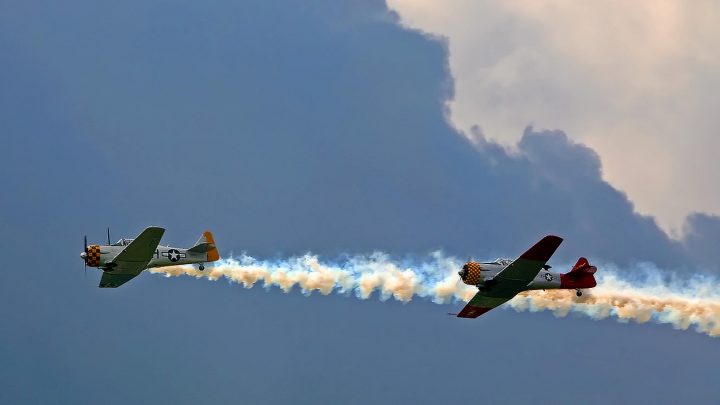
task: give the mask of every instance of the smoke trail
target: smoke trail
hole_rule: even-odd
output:
[[[284,260],[259,260],[246,255],[217,262],[215,266],[202,271],[190,266],[176,266],[152,269],[152,273],[163,274],[167,277],[185,275],[212,280],[226,279],[249,288],[260,282],[267,289],[275,286],[287,292],[297,285],[305,295],[316,291],[324,295],[332,293],[353,294],[364,300],[376,292],[381,300],[392,298],[406,303],[416,296],[430,299],[438,304],[469,300],[478,290],[462,283],[456,273],[462,264],[457,258],[447,257],[438,252],[431,255],[429,260],[422,262],[394,261],[382,253],[351,257],[341,263],[321,263],[317,256],[309,254]],[[623,323],[630,320],[640,323],[651,321],[670,324],[677,329],[685,330],[692,326],[699,332],[720,337],[720,284],[717,279],[699,275],[683,278],[666,274],[651,266],[641,266],[639,274],[632,279],[621,277],[618,270],[610,266],[601,266],[597,274],[598,287],[585,291],[582,297],[576,297],[573,291],[555,290],[523,292],[507,304],[518,311],[534,311],[550,310],[560,318],[572,312],[583,314],[595,319],[614,317]]]

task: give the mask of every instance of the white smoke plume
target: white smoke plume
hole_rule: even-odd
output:
[[[176,266],[151,269],[152,273],[163,274],[168,277],[184,275],[216,281],[223,278],[250,289],[260,282],[265,288],[278,287],[287,293],[296,286],[305,294],[316,292],[325,295],[332,293],[353,294],[361,299],[367,299],[376,292],[382,301],[390,298],[407,303],[415,297],[427,298],[438,304],[470,300],[478,289],[462,283],[456,273],[463,262],[456,258],[445,256],[437,252],[424,262],[396,261],[381,253],[351,257],[339,263],[322,263],[317,256],[309,254],[282,260],[260,260],[246,255],[217,262],[215,266],[201,272],[192,266]],[[584,291],[583,297],[576,297],[573,290],[552,290],[523,292],[506,304],[517,311],[537,311],[550,310],[560,318],[572,312],[586,315],[594,319],[613,317],[622,322],[633,321],[640,323],[651,321],[671,324],[674,328],[685,330],[691,327],[710,336],[720,336],[720,282],[715,278],[697,275],[689,277],[664,273],[648,264],[634,270],[635,277],[623,276],[619,270],[611,266],[600,266],[596,275],[598,287]]]

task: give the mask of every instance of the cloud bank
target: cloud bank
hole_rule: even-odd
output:
[[[720,146],[716,133],[720,120],[710,107],[717,105],[720,92],[720,31],[717,24],[720,8],[715,1],[612,1],[578,2],[559,0],[493,2],[460,0],[445,2],[406,0],[392,0],[388,3],[399,13],[405,25],[446,38],[450,50],[449,63],[456,82],[454,98],[448,100],[451,122],[466,135],[471,136],[470,128],[477,123],[490,138],[511,146],[519,139],[523,126],[532,123],[539,128],[562,128],[574,139],[589,145],[601,155],[604,166],[603,177],[613,185],[629,194],[640,212],[654,215],[664,229],[682,235],[685,216],[696,211],[720,214],[720,188],[711,186],[720,167],[714,153]]]
[[[120,213],[133,212],[128,234],[149,223],[162,223],[179,234],[194,235],[198,229],[212,228],[225,246],[263,256],[315,252],[320,254],[361,253],[380,249],[391,254],[424,253],[440,249],[460,257],[513,256],[547,233],[566,237],[557,259],[570,261],[581,255],[629,266],[638,262],[652,262],[669,269],[701,267],[717,272],[718,264],[703,254],[720,226],[714,216],[696,216],[688,225],[688,240],[670,240],[652,217],[639,215],[626,195],[605,182],[599,154],[560,131],[525,129],[512,153],[476,131],[473,144],[447,124],[443,105],[453,97],[445,44],[402,28],[381,2],[367,3],[358,14],[353,7],[292,8],[283,13],[261,2],[227,7],[181,5],[168,15],[159,3],[148,2],[139,10],[119,12],[107,19],[90,19],[52,7],[42,14],[31,8],[19,8],[1,17],[3,29],[18,33],[31,30],[45,41],[32,41],[33,35],[13,35],[18,46],[8,46],[5,53],[18,67],[2,78],[6,91],[2,121],[7,133],[27,134],[14,137],[3,165],[12,173],[25,166],[24,152],[32,149],[34,158],[64,171],[35,169],[5,179],[21,192],[1,201],[4,212],[21,212],[25,197],[85,193],[87,184],[107,185],[93,191],[98,200],[83,213],[108,224]],[[57,205],[42,211],[49,219],[69,215],[67,206]],[[23,118],[23,107],[46,112],[32,121]],[[64,16],[63,30],[52,23],[57,13]],[[258,18],[277,22],[258,26]],[[23,103],[15,103],[12,94],[22,95]],[[35,73],[29,80],[21,74],[27,70]],[[101,166],[88,172],[91,162]],[[149,199],[148,190],[159,191]]]

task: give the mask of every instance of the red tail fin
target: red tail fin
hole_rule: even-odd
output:
[[[594,274],[597,270],[596,266],[591,266],[588,261],[585,257],[580,257],[577,262],[573,267],[569,273],[577,273]]]
[[[570,272],[561,275],[561,288],[577,289],[580,288],[590,288],[595,287],[597,283],[594,277],[594,273],[598,270],[595,266],[590,265],[587,259],[582,256],[573,267]]]

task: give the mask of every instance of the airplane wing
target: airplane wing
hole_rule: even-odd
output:
[[[104,288],[115,288],[125,283],[139,274],[144,270],[155,252],[163,235],[165,230],[159,227],[148,227],[136,238],[108,263],[104,266],[113,270],[104,273],[100,282],[99,287]]]
[[[509,297],[488,297],[480,290],[457,315],[457,317],[468,318],[476,318],[481,315],[502,304],[513,298],[515,294]]]
[[[553,235],[549,235],[540,240],[517,259],[500,272],[492,279],[492,283],[476,294],[457,316],[467,318],[475,318],[504,303],[511,299],[525,288],[536,276],[561,244],[563,239]]]
[[[116,274],[108,272],[104,272],[98,287],[102,288],[116,288],[120,286],[135,277],[141,273],[138,270],[137,274]]]

